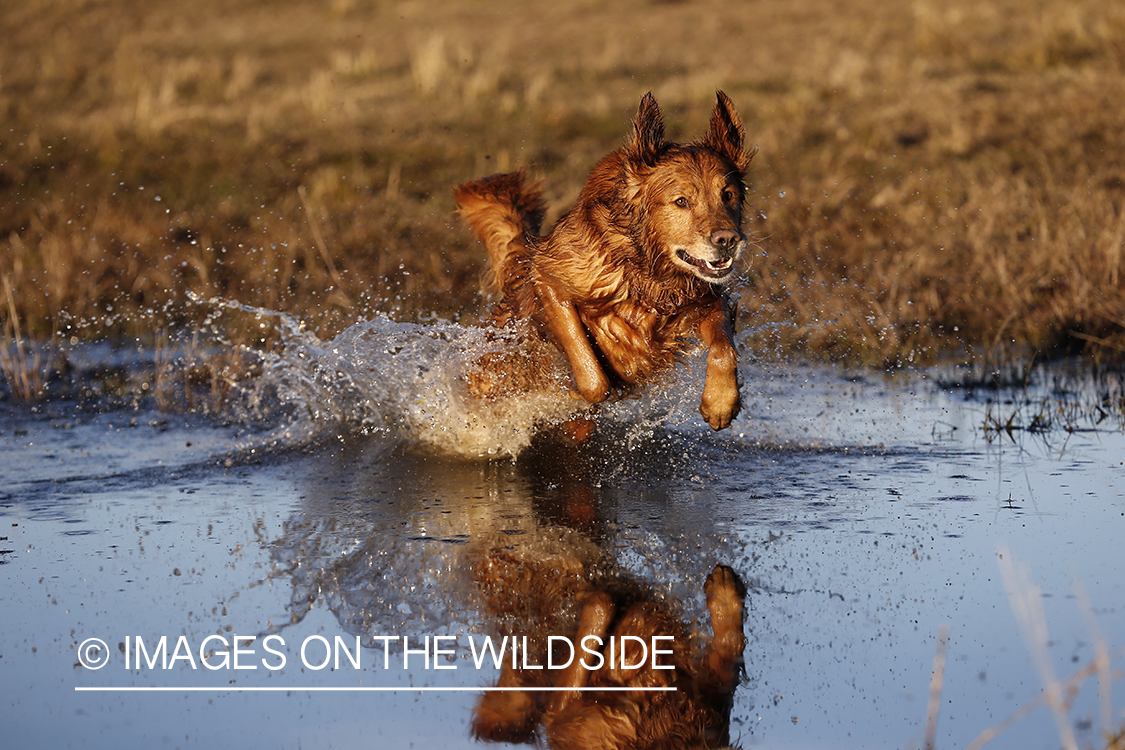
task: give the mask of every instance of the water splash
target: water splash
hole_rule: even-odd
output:
[[[275,351],[257,352],[262,361],[262,373],[254,387],[261,394],[272,392],[290,416],[272,437],[286,444],[295,445],[334,430],[376,434],[450,454],[469,457],[514,456],[527,447],[538,430],[564,422],[587,407],[568,392],[566,363],[527,327],[500,329],[444,323],[420,324],[396,322],[383,315],[352,325],[330,341],[322,341],[291,315],[214,298],[206,302],[218,308],[252,314],[264,323],[271,322],[282,344]],[[512,363],[541,362],[530,378],[520,378]],[[520,382],[507,389],[503,380],[509,377]]]

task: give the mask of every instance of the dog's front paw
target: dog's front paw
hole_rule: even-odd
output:
[[[608,398],[610,392],[609,381],[603,377],[600,381],[583,380],[576,383],[577,391],[580,396],[589,404],[597,404],[603,402]]]
[[[711,615],[714,638],[713,647],[717,658],[716,667],[724,663],[728,667],[741,656],[746,644],[743,629],[743,613],[746,590],[745,586],[737,574],[729,566],[717,565],[708,577],[704,587],[708,609]]]
[[[714,568],[705,581],[704,591],[709,606],[716,606],[716,602],[723,601],[719,606],[729,609],[741,610],[743,600],[746,594],[746,588],[740,578],[734,570],[728,566],[719,564]]]
[[[719,430],[729,427],[732,421],[738,414],[740,407],[740,397],[737,382],[733,377],[727,382],[720,383],[716,378],[708,378],[704,389],[700,408],[700,412],[712,429]]]

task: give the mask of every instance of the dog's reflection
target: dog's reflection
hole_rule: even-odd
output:
[[[744,586],[732,569],[718,564],[708,576],[704,589],[714,634],[709,640],[691,631],[668,603],[657,601],[644,585],[617,572],[608,575],[598,549],[578,533],[569,533],[532,545],[535,549],[498,545],[482,551],[473,562],[473,574],[501,628],[509,627],[523,653],[507,652],[496,690],[485,692],[475,706],[471,730],[479,740],[533,742],[541,732],[548,745],[556,750],[585,749],[721,747],[729,743],[730,709],[746,643],[743,631]]]
[[[446,461],[431,455],[380,450],[370,440],[349,442],[314,457],[302,511],[290,517],[270,547],[278,574],[291,578],[292,591],[283,628],[300,621],[319,602],[333,613],[345,631],[365,638],[380,633],[405,634],[413,641],[450,623],[468,623],[471,644],[481,645],[484,635],[508,639],[507,658],[486,661],[500,671],[497,686],[517,689],[484,691],[473,712],[470,731],[484,740],[543,743],[556,748],[652,748],[717,747],[728,743],[731,704],[744,650],[742,583],[732,569],[719,565],[707,576],[701,559],[664,552],[687,537],[704,560],[722,560],[731,552],[720,542],[710,514],[699,510],[686,514],[660,492],[660,470],[671,462],[656,447],[631,464],[634,474],[617,472],[611,443],[595,440],[581,448],[552,446],[527,451],[517,463]],[[697,596],[702,579],[713,635],[691,621],[703,616]],[[644,503],[618,503],[619,496],[644,497]],[[512,639],[520,642],[517,661],[510,660]]]

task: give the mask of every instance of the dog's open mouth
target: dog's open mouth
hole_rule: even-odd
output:
[[[679,249],[676,254],[680,260],[689,265],[701,276],[710,279],[721,279],[730,274],[733,269],[733,258],[728,257],[718,261],[711,261],[693,256],[683,249]]]

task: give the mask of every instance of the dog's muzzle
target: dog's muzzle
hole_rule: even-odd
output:
[[[730,275],[734,267],[734,262],[740,255],[746,244],[745,237],[740,233],[727,228],[713,231],[709,238],[710,242],[694,248],[695,252],[686,248],[678,248],[675,256],[697,276],[708,281],[721,281]]]

